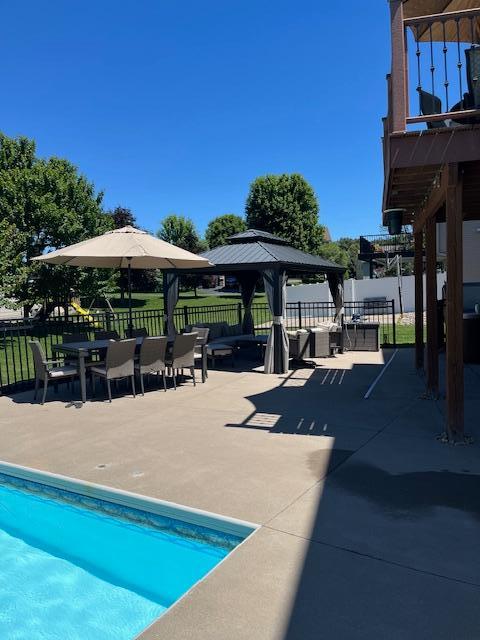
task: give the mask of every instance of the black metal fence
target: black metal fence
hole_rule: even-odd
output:
[[[52,317],[45,321],[39,321],[24,319],[0,320],[0,392],[10,392],[31,384],[34,374],[32,357],[28,343],[32,338],[38,339],[42,345],[48,358],[53,356],[52,346],[63,341],[63,334],[82,332],[93,338],[95,329],[114,330],[122,337],[127,335],[128,321],[128,312],[102,312],[84,316]],[[241,323],[243,318],[243,308],[241,304],[235,304],[208,306],[177,306],[174,315],[175,327],[181,332],[186,326],[199,323],[226,322],[231,325]],[[383,345],[396,343],[396,333],[394,301],[380,301],[376,302],[361,303],[346,302],[344,317],[348,322],[354,314],[359,314],[363,320],[378,322],[380,326],[380,339]],[[287,303],[286,325],[289,330],[301,328],[313,328],[320,322],[332,321],[335,315],[335,307],[331,302]],[[163,309],[155,310],[133,311],[132,316],[134,328],[145,327],[150,335],[159,335],[163,334],[164,318]],[[256,333],[266,333],[271,325],[272,316],[267,303],[252,305],[252,310]]]

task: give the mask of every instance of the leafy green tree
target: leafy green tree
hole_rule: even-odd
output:
[[[119,206],[116,206],[109,214],[112,218],[114,228],[118,229],[127,226],[137,227],[137,223],[136,219],[131,209]]]
[[[349,263],[349,256],[347,252],[339,246],[338,242],[326,242],[320,247],[319,251],[319,255],[328,260],[345,267],[348,267]]]
[[[282,174],[280,175],[268,175],[259,177],[251,184],[246,203],[246,222],[248,227],[266,231],[281,236],[287,240],[295,247],[306,252],[317,253],[319,248],[324,242],[324,231],[318,220],[319,208],[317,199],[312,186],[299,174]]]
[[[95,191],[94,185],[78,172],[76,167],[66,160],[54,157],[43,159],[36,157],[34,141],[21,137],[14,139],[0,133],[0,221],[7,225],[14,225],[22,244],[21,261],[12,266],[10,277],[14,283],[10,292],[19,303],[28,309],[33,303],[46,300],[66,301],[71,287],[83,294],[82,287],[89,282],[88,288],[103,287],[108,279],[106,270],[94,270],[86,277],[79,270],[67,267],[54,267],[30,262],[31,258],[40,255],[46,251],[74,243],[102,233],[111,228],[111,218],[103,213],[101,206],[103,194]]]
[[[359,242],[359,238],[352,238],[344,237],[339,239],[336,243],[340,248],[348,254],[348,265],[346,265],[348,269],[347,273],[345,275],[346,278],[355,278],[357,274],[358,255],[360,247]]]
[[[246,230],[247,226],[243,218],[234,214],[225,214],[212,219],[208,224],[205,236],[206,241],[210,249],[223,245],[227,242],[227,237]]]
[[[18,305],[15,301],[16,291],[21,287],[27,276],[27,269],[23,255],[25,240],[15,225],[4,219],[0,221],[0,306],[17,307]]]
[[[158,237],[168,242],[193,253],[198,254],[206,249],[206,243],[200,237],[192,220],[186,217],[174,214],[170,214],[162,220],[161,227],[157,233]]]

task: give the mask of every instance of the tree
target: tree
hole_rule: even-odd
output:
[[[157,275],[156,270],[148,269],[132,269],[131,282],[132,290],[144,292],[154,292],[157,288]],[[114,228],[118,229],[127,226],[138,227],[137,221],[131,209],[119,206],[108,213],[112,219]],[[128,278],[126,269],[120,269],[118,273],[118,285],[120,292],[121,300],[124,301],[125,297],[125,293],[128,287]]]
[[[305,179],[299,174],[283,174],[279,175],[268,175],[257,178],[251,185],[246,204],[246,222],[248,227],[266,231],[280,236],[286,239],[296,248],[311,253],[317,253],[320,246],[324,243],[323,230],[318,218],[319,208],[317,199],[313,189]]]
[[[206,242],[201,239],[192,220],[183,216],[171,214],[162,220],[160,230],[156,233],[159,238],[195,254],[201,253],[207,249]],[[190,289],[193,288],[195,293],[195,297],[197,297],[197,277],[185,274],[182,278],[184,288]]]
[[[198,254],[206,249],[206,244],[200,237],[191,219],[175,214],[171,214],[164,218],[161,223],[161,227],[157,234],[159,238],[193,253]]]
[[[336,243],[340,248],[348,254],[348,265],[346,265],[348,269],[345,275],[346,278],[355,278],[357,274],[358,255],[360,249],[359,238],[352,238],[344,237],[339,239]]]
[[[130,209],[118,206],[108,214],[112,217],[114,228],[118,229],[123,227],[128,226],[136,227],[137,223],[134,215]]]
[[[350,258],[348,253],[336,242],[326,242],[320,247],[319,251],[319,255],[324,258],[331,261],[344,267],[348,267]]]
[[[0,220],[0,306],[5,305],[9,307],[16,307],[15,298],[16,292],[26,279],[27,275],[27,268],[23,256],[24,246],[25,242],[24,238],[15,225],[5,220]]]
[[[10,294],[27,309],[35,302],[48,299],[66,301],[70,288],[82,289],[82,281],[89,281],[88,289],[105,284],[107,274],[105,270],[92,270],[85,280],[79,270],[68,267],[54,267],[30,262],[31,258],[40,255],[46,251],[74,243],[102,233],[111,228],[111,218],[103,213],[101,206],[103,194],[95,191],[94,185],[78,172],[76,167],[66,160],[54,157],[44,159],[36,158],[34,141],[23,137],[14,139],[0,133],[0,219],[12,238],[12,225],[16,241],[21,242],[21,259],[13,262],[10,271]],[[19,245],[7,249],[16,255]]]
[[[225,244],[229,236],[239,233],[247,229],[247,226],[243,218],[234,214],[225,214],[212,219],[208,224],[205,236],[206,241],[210,249],[220,246]]]

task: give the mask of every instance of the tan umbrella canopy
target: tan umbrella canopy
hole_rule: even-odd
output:
[[[458,32],[456,20],[450,20],[445,23],[445,34],[442,21],[432,24],[431,35],[433,41],[443,42],[445,36],[446,41],[458,41],[474,44],[480,42],[480,15],[471,18],[467,17],[458,20]],[[404,18],[418,18],[435,14],[448,13],[480,8],[480,0],[405,0],[404,5]],[[430,25],[427,21],[411,27],[416,38],[420,41],[430,41]]]
[[[208,260],[155,237],[146,232],[130,226],[126,226],[95,237],[51,252],[32,259],[38,261],[59,265],[65,265],[81,267],[146,269],[181,269],[198,268],[212,266]]]
[[[210,261],[153,236],[144,231],[129,226],[107,232],[102,235],[65,247],[35,258],[32,260],[58,265],[64,265],[80,267],[113,268],[126,268],[128,272],[129,316],[129,329],[132,330],[131,281],[131,269],[186,269],[199,268],[213,266]]]

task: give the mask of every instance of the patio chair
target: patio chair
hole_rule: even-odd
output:
[[[63,334],[63,342],[66,343],[87,342],[89,341],[88,334],[85,332],[77,332],[68,334],[70,333]]]
[[[438,114],[443,112],[441,99],[434,95],[423,90],[419,90],[420,100],[420,107],[423,115],[429,115]],[[446,121],[442,120],[441,121],[431,122],[427,122],[427,129],[440,128],[445,128],[449,126]]]
[[[148,332],[146,328],[142,327],[142,328],[133,329],[127,333],[131,334],[130,335],[129,337],[134,338],[141,338],[141,337],[145,338],[149,336]]]
[[[94,340],[120,340],[120,334],[115,330],[94,330]],[[103,348],[98,351],[98,355],[99,361],[104,362],[106,357],[107,349]]]
[[[115,330],[95,330],[94,332],[94,336],[95,340],[120,340],[120,336],[118,332]]]
[[[36,400],[40,382],[43,382],[43,394],[41,404],[45,403],[48,385],[50,380],[57,382],[62,379],[66,379],[70,380],[74,377],[79,375],[77,367],[70,365],[61,365],[62,360],[52,359],[48,360],[42,347],[38,341],[32,340],[29,344],[33,356],[35,376],[35,385],[34,400]]]
[[[206,346],[209,340],[210,328],[206,327],[200,327],[192,326],[192,333],[197,333],[197,337],[194,354],[195,360],[200,362],[202,374],[202,382],[203,384],[208,376],[207,357],[207,353]]]
[[[111,381],[130,377],[133,395],[135,398],[134,359],[136,343],[136,339],[126,339],[128,340],[112,341],[108,346],[104,366],[94,366],[90,368],[92,379],[92,394],[95,395],[95,377],[102,377],[106,382],[109,401],[112,402],[111,387]]]
[[[139,373],[142,396],[144,395],[144,374],[150,375],[154,373],[158,375],[162,374],[164,390],[167,391],[166,384],[166,352],[168,341],[167,337],[162,336],[160,337],[145,337],[140,348],[139,359],[134,364],[135,373]]]
[[[65,344],[71,343],[84,342],[88,342],[89,340],[88,334],[85,332],[76,332],[78,333],[63,334],[62,339]],[[78,366],[78,357],[70,354],[66,354],[64,360],[66,364],[74,366]],[[91,357],[85,358],[85,365],[90,366],[92,361]]]
[[[179,370],[189,369],[193,379],[194,386],[196,386],[195,371],[195,347],[198,333],[193,333],[177,334],[174,341],[171,359],[167,362],[167,366],[172,370],[172,374],[174,387],[176,390],[176,376]]]
[[[473,45],[471,48],[465,50],[466,60],[466,70],[470,101],[470,108],[480,109],[480,46]]]

